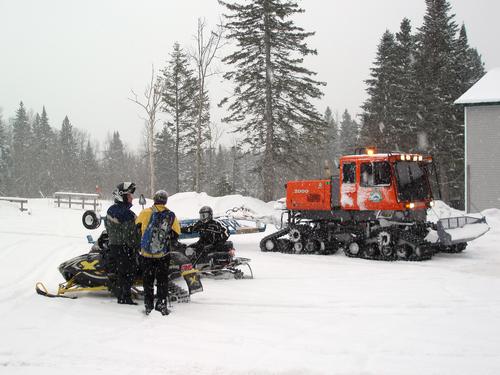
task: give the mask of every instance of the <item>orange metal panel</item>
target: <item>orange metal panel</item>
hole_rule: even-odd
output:
[[[291,181],[287,182],[286,189],[286,201],[287,209],[292,210],[331,210],[331,182],[328,178],[323,180],[313,180]]]

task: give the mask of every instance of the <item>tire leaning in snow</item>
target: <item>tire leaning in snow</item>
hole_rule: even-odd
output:
[[[95,229],[99,227],[101,223],[101,217],[95,211],[91,210],[86,210],[82,216],[82,222],[85,228],[90,230]]]

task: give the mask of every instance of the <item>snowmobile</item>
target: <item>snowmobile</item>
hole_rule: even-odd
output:
[[[174,252],[179,253],[187,257],[195,269],[199,270],[203,276],[213,278],[234,278],[238,279],[249,278],[253,278],[253,272],[249,262],[252,261],[248,258],[236,257],[234,247],[232,241],[226,241],[224,246],[216,248],[207,247],[197,254],[193,248],[179,242],[176,242],[173,247]],[[264,231],[266,227],[264,223],[260,223],[255,228],[243,226],[236,220],[229,216],[224,216],[213,218],[222,224],[227,227],[230,234],[238,234],[259,232]],[[101,222],[105,219],[94,211],[88,210],[82,215],[82,223],[88,229],[95,229],[100,226]],[[186,228],[196,223],[199,219],[184,219],[180,220],[181,232],[178,239],[194,238],[198,237],[197,231],[186,231]],[[250,274],[246,275],[239,267],[243,266],[249,269]]]
[[[108,252],[108,237],[105,229],[101,234],[98,240],[94,242],[91,236],[87,236],[89,243],[93,243],[90,251],[86,254],[81,255],[68,260],[59,265],[58,269],[66,281],[61,283],[56,294],[49,293],[44,285],[40,282],[36,284],[36,292],[41,295],[49,297],[53,297],[76,298],[76,296],[65,294],[70,293],[89,291],[108,291],[114,294],[115,283],[113,274],[108,272],[106,268]],[[194,268],[190,261],[183,253],[176,251],[171,251],[171,255],[168,290],[169,290],[169,302],[189,302],[191,294],[203,291],[203,287],[200,278],[200,274],[198,270]],[[141,267],[139,255],[137,257],[137,267],[136,278],[132,290],[135,295],[142,295]],[[177,281],[182,278],[186,283],[188,290],[180,286]]]
[[[226,241],[224,244],[216,246],[210,245],[204,247],[201,251],[197,252],[194,248],[184,244],[178,243],[174,250],[185,255],[192,263],[195,268],[200,271],[201,275],[208,278],[223,279],[233,278],[238,279],[249,278],[253,278],[253,272],[249,262],[252,261],[248,258],[238,257],[235,256],[235,250],[232,241]],[[239,267],[246,266],[250,274],[246,275]]]

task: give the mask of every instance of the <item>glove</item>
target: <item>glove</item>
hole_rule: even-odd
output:
[[[191,224],[190,226],[182,227],[181,228],[181,233],[185,233],[188,234],[192,233],[193,229],[193,227]]]

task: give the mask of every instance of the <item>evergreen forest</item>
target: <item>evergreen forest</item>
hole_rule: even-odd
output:
[[[144,96],[130,98],[144,110],[148,130],[143,147],[134,151],[123,143],[118,131],[111,129],[107,139],[97,140],[71,121],[71,107],[63,119],[50,118],[50,104],[33,111],[20,97],[16,113],[0,113],[0,196],[49,197],[56,191],[99,192],[106,198],[120,181],[135,181],[139,192],[149,196],[154,189],[164,188],[171,194],[184,191],[203,191],[214,196],[237,194],[253,196],[269,201],[284,196],[283,186],[288,180],[320,178],[337,173],[339,156],[353,153],[356,148],[374,144],[381,151],[416,152],[433,155],[438,164],[440,187],[445,201],[463,209],[464,191],[464,124],[463,107],[454,105],[454,101],[485,74],[484,64],[478,51],[469,45],[465,25],[457,25],[449,2],[445,0],[425,0],[426,9],[421,26],[416,27],[406,18],[402,19],[399,30],[386,30],[381,37],[365,83],[367,98],[357,114],[322,104],[324,82],[304,62],[321,58],[321,53],[307,43],[315,30],[306,30],[296,23],[296,15],[305,12],[296,0],[270,0],[220,1],[222,24],[210,31],[203,22],[199,20],[195,48],[174,43],[161,70],[152,76]],[[233,91],[219,103],[213,103],[206,78],[217,73],[231,85]],[[230,123],[237,140],[233,145],[220,142],[221,134]],[[215,106],[222,108],[225,114],[221,124],[211,121],[211,109]],[[224,72],[214,72],[215,59]]]

